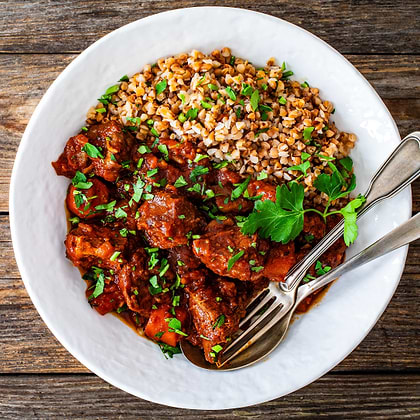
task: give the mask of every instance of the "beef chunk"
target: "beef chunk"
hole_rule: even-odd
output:
[[[158,192],[152,200],[144,202],[140,208],[140,217],[137,224],[138,229],[144,230],[149,241],[152,245],[160,248],[167,249],[180,245],[184,245],[188,243],[191,234],[201,230],[203,224],[203,220],[196,208],[185,197],[174,195],[164,192]]]
[[[205,234],[199,239],[194,240],[193,245],[193,250],[196,256],[212,271],[219,275],[235,278],[245,281],[254,281],[260,278],[263,274],[263,269],[265,258],[265,254],[268,250],[268,242],[258,239],[257,235],[247,236],[241,233],[239,228],[235,226],[227,230]],[[239,258],[232,264],[232,259],[239,254],[241,254]]]
[[[262,195],[260,199],[263,201],[266,200],[270,200],[274,202],[276,201],[276,186],[267,182],[263,181],[251,181],[248,186],[248,193],[250,197],[254,197]]]
[[[116,180],[122,168],[121,162],[130,162],[133,147],[136,145],[134,139],[129,133],[125,133],[122,126],[114,120],[96,125],[90,127],[86,135],[90,143],[102,150],[103,158],[91,158],[94,172],[97,175],[108,181],[112,182]]]
[[[307,213],[304,217],[304,224],[302,233],[305,235],[312,235],[316,241],[318,241],[325,236],[327,227],[321,217],[317,214],[311,213]]]
[[[79,223],[78,227],[70,231],[67,236],[65,242],[67,259],[68,257],[75,266],[87,269],[94,265],[99,267],[116,269],[120,267],[120,260],[123,259],[123,253],[128,241],[116,232],[108,228],[95,225],[91,225]],[[111,258],[115,252],[120,252],[117,258]]]
[[[126,303],[129,309],[139,314],[143,317],[148,317],[150,314],[153,298],[149,291],[149,277],[151,276],[147,269],[147,255],[143,249],[139,248],[133,255],[129,262],[123,266],[117,274],[119,287],[124,297]]]
[[[245,288],[243,284],[237,284],[233,281],[224,279],[209,280],[207,275],[205,279],[192,283],[185,287],[188,297],[188,304],[195,331],[200,335],[206,359],[211,363],[215,362],[213,355],[212,347],[218,344],[222,345],[226,343],[231,336],[239,329],[239,321],[245,314],[245,309],[248,299]]]
[[[169,261],[171,265],[181,277],[187,273],[195,270],[201,265],[201,261],[195,256],[190,246],[182,245],[170,249],[169,254]]]
[[[71,178],[75,175],[77,170],[85,173],[90,164],[90,160],[87,154],[82,149],[88,142],[88,138],[81,134],[70,138],[67,142],[63,152],[57,161],[51,163],[57,174]]]
[[[263,273],[267,278],[273,281],[283,281],[286,275],[290,269],[296,262],[296,258],[294,244],[292,241],[285,245],[281,244],[273,244],[270,250],[265,267]]]
[[[98,296],[89,300],[90,305],[99,313],[103,315],[110,312],[115,311],[119,308],[124,305],[124,298],[117,284],[111,282],[105,284],[103,292]],[[86,295],[88,299],[92,294],[92,290],[87,290]]]

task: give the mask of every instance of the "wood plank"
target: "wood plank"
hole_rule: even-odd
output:
[[[6,81],[7,91],[14,95],[0,94],[0,148],[3,152],[0,156],[0,212],[8,210],[8,196],[10,176],[17,148],[26,125],[32,113],[44,92],[62,70],[74,59],[77,55],[53,55],[47,54],[31,55],[0,54],[0,77]],[[420,57],[406,56],[362,56],[350,55],[346,56],[367,78],[384,99],[386,104],[395,118],[403,137],[420,126]]]
[[[86,372],[87,370],[66,351],[51,334],[35,310],[21,280],[14,260],[8,228],[7,216],[0,216],[0,234],[3,239],[0,243],[0,327],[2,331],[0,338],[0,373],[73,372]],[[400,284],[387,310],[373,330],[357,349],[337,367],[335,371],[358,370],[382,370],[419,369],[420,351],[417,340],[420,335],[420,240],[410,246],[407,262]]]
[[[329,374],[312,384],[290,395],[260,405],[233,410],[207,411],[176,409],[148,402],[135,397],[113,387],[95,376],[65,375],[52,375],[35,376],[25,375],[0,377],[1,400],[0,413],[3,418],[13,419],[30,418],[100,418],[149,419],[170,420],[177,419],[190,420],[200,418],[219,420],[226,420],[234,418],[271,419],[286,418],[294,418],[304,416],[311,418],[323,417],[360,419],[361,418],[379,419],[390,418],[415,418],[420,416],[420,375],[337,375]]]
[[[184,0],[146,0],[139,3],[135,0],[123,1],[69,1],[62,0],[51,3],[44,0],[30,1],[3,2],[0,11],[0,22],[5,22],[0,27],[0,52],[40,52],[44,53],[79,52],[104,35],[125,24],[150,15],[176,8],[209,5],[208,1]],[[306,29],[325,40],[340,51],[347,53],[420,53],[419,30],[416,20],[420,13],[419,3],[415,0],[408,0],[399,4],[391,0],[376,2],[365,0],[354,2],[333,2],[296,0],[292,2],[280,0],[216,0],[210,3],[215,6],[240,7],[269,14],[285,19]]]

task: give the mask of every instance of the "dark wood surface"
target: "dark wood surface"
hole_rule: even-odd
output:
[[[373,418],[420,418],[420,241],[410,246],[407,263],[397,292],[379,322],[357,349],[332,371],[316,382],[284,398],[248,408],[215,412],[173,409],[137,399],[111,386],[92,374],[63,348],[44,325],[26,293],[14,259],[8,224],[8,187],[15,154],[22,134],[33,110],[50,84],[78,53],[100,37],[124,24],[145,16],[174,8],[207,5],[237,6],[271,14],[299,25],[319,36],[341,52],[360,70],[380,94],[396,121],[402,136],[420,128],[420,3],[416,1],[277,1],[255,0],[202,2],[166,0],[154,1],[10,1],[0,2],[0,76],[3,83],[0,92],[0,406],[0,418],[94,418],[195,419],[201,417],[212,419],[245,418],[269,419],[294,417]],[[413,211],[420,211],[420,181],[413,186]]]

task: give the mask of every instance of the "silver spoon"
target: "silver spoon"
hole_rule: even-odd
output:
[[[309,254],[288,273],[285,284],[281,284],[281,290],[275,283],[271,283],[270,288],[260,293],[247,308],[251,308],[240,324],[241,329],[245,324],[244,332],[234,339],[224,351],[220,359],[218,367],[207,362],[201,350],[191,345],[184,340],[181,345],[184,355],[193,363],[202,368],[209,369],[229,370],[241,367],[241,363],[250,364],[245,362],[244,357],[238,358],[238,354],[247,349],[261,337],[268,329],[264,327],[268,321],[272,324],[279,321],[294,305],[297,287],[309,268],[343,233],[343,223],[339,223]],[[374,176],[366,193],[367,201],[363,208],[359,213],[359,217],[364,214],[377,203],[398,193],[420,175],[420,133],[416,132],[409,135],[403,140]],[[266,311],[257,320],[252,319],[263,307]],[[251,326],[247,325],[252,318]],[[228,366],[223,366],[228,362],[230,362]]]

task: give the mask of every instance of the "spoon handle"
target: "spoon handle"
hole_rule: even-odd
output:
[[[385,199],[394,196],[420,176],[420,132],[413,132],[406,137],[402,141],[374,175],[365,194],[366,202],[362,208],[358,213],[358,219],[362,216],[375,205]],[[285,280],[281,287],[286,291],[294,290],[298,285],[311,265],[344,233],[344,220],[341,220],[311,251],[300,263],[296,264],[288,274]]]
[[[399,248],[419,238],[420,238],[420,212],[406,222],[393,230],[389,233],[334,269],[324,275],[309,282],[299,287],[298,289],[296,302],[292,312],[302,300],[320,288],[330,283],[338,277],[375,259]]]

